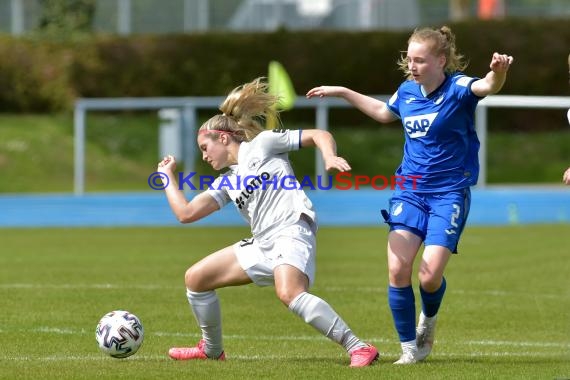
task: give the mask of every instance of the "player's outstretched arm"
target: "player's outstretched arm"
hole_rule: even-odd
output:
[[[480,97],[483,97],[495,94],[499,92],[503,86],[506,80],[507,73],[513,61],[513,57],[505,54],[494,53],[490,65],[490,70],[485,77],[474,82],[471,87],[474,94]]]
[[[323,97],[330,96],[343,98],[366,115],[379,122],[384,123],[388,123],[396,120],[397,119],[389,110],[385,102],[377,99],[357,92],[342,86],[319,86],[308,91],[306,95],[307,98],[318,97]]]
[[[337,156],[336,143],[331,133],[327,131],[315,129],[309,129],[307,130],[303,130],[301,134],[301,147],[309,147],[316,146],[321,152],[325,165],[325,169],[328,171],[334,169],[340,171],[349,171],[351,168],[347,161],[342,157]]]
[[[166,156],[158,165],[157,171],[167,176],[169,180],[168,185],[164,189],[169,204],[179,223],[192,223],[205,217],[218,210],[219,210],[219,205],[212,196],[204,192],[197,195],[190,201],[187,200],[183,192],[179,189],[178,182],[174,173],[176,166],[176,162],[174,156]]]

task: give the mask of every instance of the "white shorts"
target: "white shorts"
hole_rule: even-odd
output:
[[[272,236],[270,240],[245,239],[233,245],[238,262],[253,282],[259,286],[267,286],[274,285],[274,268],[279,265],[286,264],[293,266],[306,274],[309,280],[309,286],[313,285],[315,273],[316,237],[307,222],[300,219],[297,223],[283,229],[277,234]]]

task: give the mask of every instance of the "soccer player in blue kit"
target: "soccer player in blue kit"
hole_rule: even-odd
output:
[[[470,205],[470,187],[476,184],[479,170],[478,155],[479,143],[474,126],[474,114],[478,101],[488,95],[496,94],[503,86],[513,57],[495,52],[491,57],[490,71],[481,79],[462,74],[467,65],[456,49],[455,36],[447,26],[438,29],[428,28],[416,29],[409,38],[407,51],[398,64],[407,77],[387,103],[340,86],[319,86],[308,91],[307,97],[335,96],[343,98],[376,121],[386,124],[401,119],[405,135],[404,155],[396,175],[417,177],[415,188],[396,189],[390,201],[390,210],[382,213],[389,226],[387,253],[389,278],[388,301],[402,348],[402,354],[394,364],[411,364],[424,360],[432,350],[437,315],[446,289],[444,270],[452,254],[457,252],[458,242],[466,222]],[[415,297],[411,279],[414,261],[423,243],[424,247],[418,275],[422,308],[416,328]]]

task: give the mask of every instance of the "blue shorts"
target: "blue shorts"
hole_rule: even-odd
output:
[[[468,217],[471,200],[470,188],[457,190],[443,193],[421,193],[405,191],[396,191],[390,200],[389,214],[385,209],[382,213],[386,222],[390,225],[390,231],[397,230],[407,230],[420,237],[425,245],[437,245],[446,247],[453,253],[457,253],[457,246]]]

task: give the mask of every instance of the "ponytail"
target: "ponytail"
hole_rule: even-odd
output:
[[[217,138],[220,132],[228,132],[237,142],[250,141],[261,132],[265,129],[266,120],[273,118],[279,121],[279,116],[276,106],[278,97],[268,93],[268,85],[264,78],[260,77],[250,82],[234,88],[219,107],[223,114],[214,116],[202,125],[199,132],[211,134],[211,138]],[[210,133],[205,131],[213,131]]]

